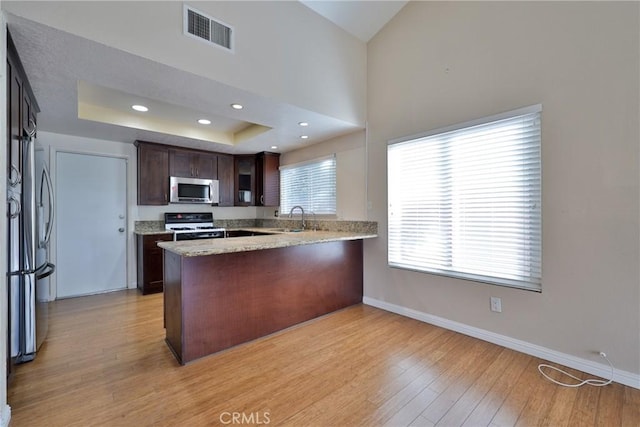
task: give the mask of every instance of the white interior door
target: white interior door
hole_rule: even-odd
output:
[[[126,159],[70,153],[58,152],[56,158],[56,187],[57,199],[56,206],[57,228],[57,297],[61,298],[91,294],[126,288]]]

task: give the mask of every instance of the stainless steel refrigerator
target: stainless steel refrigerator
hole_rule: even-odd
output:
[[[9,340],[10,356],[14,363],[32,361],[45,338],[48,330],[48,306],[50,294],[49,278],[56,268],[49,260],[49,242],[54,222],[54,203],[53,190],[44,150],[35,138],[36,133],[35,124],[31,122],[32,128],[20,139],[12,141],[9,157],[8,197],[9,213],[8,238],[8,253],[9,271],[8,278],[10,335]]]

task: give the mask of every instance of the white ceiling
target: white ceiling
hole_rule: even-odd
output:
[[[368,42],[408,1],[403,0],[383,1],[366,1],[362,0],[352,1],[320,0],[299,0],[303,4],[363,41]]]
[[[8,25],[39,105],[38,129],[51,132],[100,139],[130,142],[141,140],[236,154],[266,151],[285,152],[358,130],[358,125],[244,91],[143,58],[7,13]],[[407,2],[347,1],[304,1],[303,3],[363,40],[368,41]],[[312,135],[307,141],[300,138],[307,130],[297,125],[301,121],[309,122]],[[130,109],[133,102],[149,106],[149,113],[138,113]],[[201,117],[213,121],[208,127],[196,123]],[[245,109],[238,111],[229,107],[233,103],[245,104]]]

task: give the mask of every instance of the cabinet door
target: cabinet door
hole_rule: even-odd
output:
[[[234,206],[234,161],[233,156],[219,154],[217,157],[217,163],[219,186],[219,206]]]
[[[193,167],[195,171],[195,177],[203,179],[218,179],[218,173],[217,156],[212,154],[197,154],[197,153],[192,156],[192,161]]]
[[[279,153],[264,152],[257,155],[256,170],[256,188],[257,190],[256,205],[261,206],[279,206],[280,201],[279,196],[280,187],[279,172]]]
[[[144,252],[143,259],[145,275],[145,286],[149,285],[156,288],[159,283],[161,289],[163,278],[163,250],[156,244],[161,241],[168,241],[172,240],[172,235],[162,235],[150,235],[144,236]]]
[[[144,295],[157,292],[162,292],[163,288],[163,250],[156,245],[161,241],[169,241],[173,240],[173,234],[168,234],[144,235],[138,235],[137,252],[137,272],[138,288]]]
[[[169,150],[165,147],[143,143],[138,143],[138,205],[168,205],[169,175]]]
[[[255,161],[256,157],[253,155],[241,155],[234,158],[235,168],[234,178],[235,184],[234,204],[237,206],[255,206]]]
[[[7,86],[8,90],[7,95],[7,100],[9,108],[8,115],[9,122],[7,127],[9,147],[8,148],[8,160],[10,164],[8,173],[10,181],[17,181],[22,171],[22,163],[20,155],[21,151],[22,123],[21,114],[21,110],[23,106],[22,97],[22,81],[16,71],[13,63],[8,60],[7,65]]]
[[[195,169],[192,164],[192,154],[190,151],[182,150],[173,150],[173,149],[169,151],[169,176],[186,177],[195,177]]]

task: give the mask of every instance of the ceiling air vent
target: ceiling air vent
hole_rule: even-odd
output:
[[[184,34],[193,37],[203,40],[228,50],[232,50],[232,44],[231,40],[233,29],[229,26],[202,13],[194,9],[189,6],[185,5],[184,10]]]

